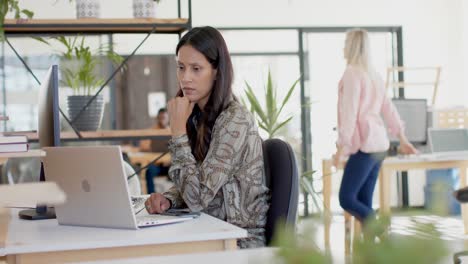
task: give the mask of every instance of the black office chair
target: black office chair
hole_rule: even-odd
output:
[[[461,203],[467,203],[468,201],[468,187],[465,187],[455,191],[454,194],[455,198]],[[461,262],[461,261],[460,257],[464,256],[468,256],[468,251],[462,251],[454,254],[453,259],[454,263],[456,264],[460,264]]]
[[[269,246],[278,228],[283,228],[278,225],[282,222],[288,225],[294,227],[296,222],[297,214],[299,188],[298,183],[298,172],[295,157],[292,148],[288,143],[278,139],[268,139],[263,142],[263,146],[264,162],[267,186],[270,190],[271,197],[269,210],[267,216],[267,220],[265,229],[266,242]]]

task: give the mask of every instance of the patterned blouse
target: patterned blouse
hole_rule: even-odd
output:
[[[249,237],[238,240],[238,246],[242,248],[253,247],[260,247],[265,245],[264,228],[266,221],[266,215],[269,207],[268,200],[268,189],[265,184],[262,142],[252,115],[243,107],[239,103],[232,101],[226,110],[219,115],[213,128],[212,137],[208,152],[203,162],[198,164],[192,153],[188,137],[183,135],[169,141],[169,147],[172,157],[172,164],[169,170],[169,177],[174,181],[174,186],[163,195],[171,201],[174,208],[187,206],[193,211],[201,211],[247,230]]]

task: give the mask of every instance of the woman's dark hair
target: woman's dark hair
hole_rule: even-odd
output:
[[[220,32],[216,29],[208,26],[204,27],[196,27],[191,30],[181,38],[176,48],[176,56],[182,46],[189,45],[204,55],[208,61],[217,72],[211,93],[207,103],[202,111],[196,104],[192,113],[187,122],[187,134],[190,141],[192,152],[197,161],[203,161],[208,151],[211,140],[212,130],[216,120],[220,113],[227,108],[231,100],[236,100],[232,93],[233,69],[227,46]],[[177,96],[182,96],[182,90],[179,90]]]

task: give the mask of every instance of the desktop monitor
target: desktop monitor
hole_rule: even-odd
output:
[[[42,83],[40,89],[39,94],[38,113],[39,111],[38,128],[38,135],[40,148],[58,146],[60,146],[59,99],[58,89],[59,85],[58,80],[58,65],[52,65],[49,69],[47,74]]]
[[[58,89],[59,85],[58,78],[58,65],[52,65],[49,69],[40,86],[39,92],[38,113],[38,136],[40,148],[59,146],[60,142],[59,96]],[[55,218],[55,212],[50,208],[45,207],[47,206],[38,205],[35,209],[19,211],[19,215],[21,219],[35,220],[53,218]],[[40,181],[45,181],[45,176],[43,166],[41,162]]]
[[[396,108],[405,126],[405,134],[408,139],[412,144],[417,145],[425,145],[427,142],[427,132],[428,128],[427,111],[427,99],[391,99]],[[392,137],[390,142],[395,143],[399,142],[399,139],[395,137]]]

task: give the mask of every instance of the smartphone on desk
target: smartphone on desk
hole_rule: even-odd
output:
[[[170,209],[160,214],[163,215],[171,216],[186,217],[197,218],[200,216],[200,212],[193,212],[189,210],[191,209],[186,208],[184,209]]]

